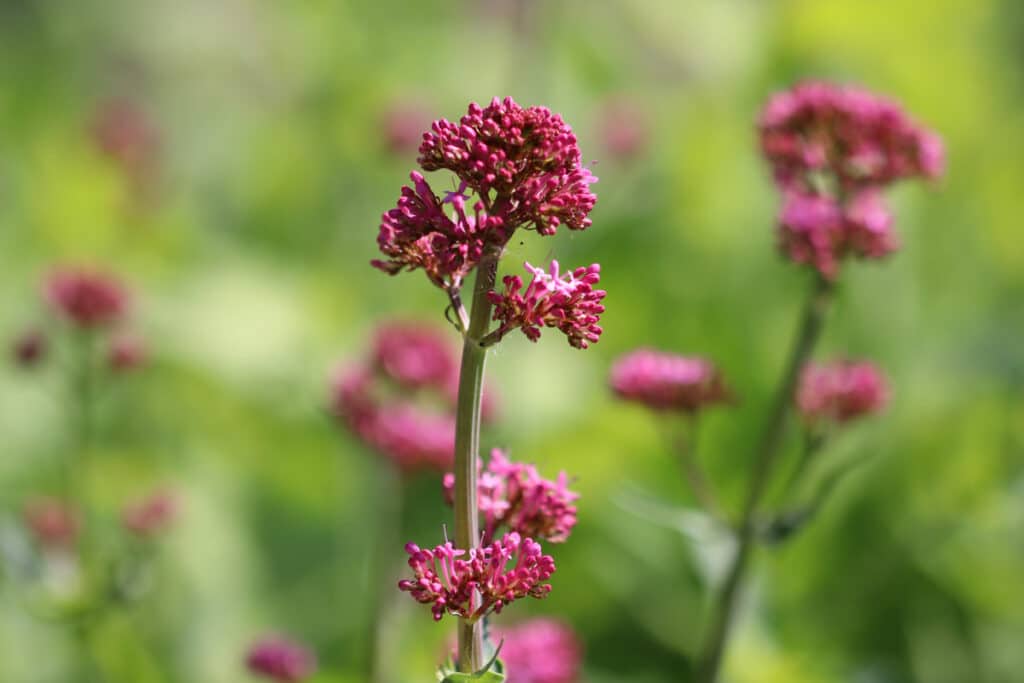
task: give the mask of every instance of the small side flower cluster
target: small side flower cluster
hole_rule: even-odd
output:
[[[806,82],[773,96],[762,111],[759,123],[761,147],[784,198],[779,223],[780,248],[795,262],[812,265],[824,278],[835,279],[841,262],[848,254],[876,260],[898,248],[898,241],[892,230],[892,217],[880,192],[885,186],[902,179],[916,177],[935,179],[944,172],[944,152],[938,136],[913,122],[897,103],[859,88],[819,82]]]
[[[277,683],[299,683],[313,675],[316,670],[316,661],[314,655],[305,647],[285,637],[276,635],[265,637],[253,644],[246,657],[246,667],[253,673],[269,679]]]
[[[43,284],[42,297],[55,318],[81,332],[102,337],[106,346],[106,365],[111,371],[122,372],[136,368],[144,362],[146,355],[145,345],[139,336],[126,328],[130,297],[124,286],[115,277],[100,271],[78,267],[63,267],[52,271]],[[19,366],[29,368],[37,365],[44,360],[50,348],[49,340],[40,328],[34,328],[20,335],[12,344],[12,357]]]
[[[177,518],[179,510],[179,500],[171,491],[161,490],[129,503],[122,509],[121,518],[123,527],[138,538],[143,539],[151,539],[167,531]]]
[[[698,357],[688,357],[647,348],[641,348],[621,356],[612,366],[610,374],[610,384],[614,393],[622,399],[637,402],[657,411],[680,411],[692,414],[712,405],[731,402],[732,395],[720,372],[709,360]]]
[[[501,449],[493,449],[486,470],[479,475],[477,500],[483,523],[483,544],[491,543],[499,529],[507,529],[523,536],[558,543],[566,541],[577,521],[577,509],[574,503],[580,496],[568,488],[568,478],[565,472],[560,472],[556,481],[543,479],[534,465],[512,462]],[[453,504],[455,478],[450,472],[443,480],[445,498],[449,505]]]
[[[830,421],[842,424],[858,418],[879,412],[887,404],[889,391],[883,375],[872,363],[841,360],[826,364],[809,364],[803,369],[796,397],[796,405],[805,422],[812,424],[824,421]]]
[[[579,679],[583,649],[581,642],[574,631],[562,622],[546,618],[537,618],[511,627],[494,629],[492,638],[503,643],[500,655],[504,666],[507,683],[574,683]]]
[[[332,380],[330,401],[332,413],[366,444],[393,461],[403,470],[423,468],[444,470],[450,466],[453,459],[455,431],[454,407],[458,381],[458,369],[454,353],[443,337],[432,329],[411,323],[396,322],[383,325],[377,330],[368,361],[339,368]],[[484,392],[483,411],[485,418],[494,414],[496,401],[492,393]]]
[[[77,542],[81,526],[79,516],[74,509],[57,498],[34,498],[26,503],[23,510],[23,522],[38,545],[44,550],[51,551],[59,550],[64,551],[71,550]]]
[[[424,171],[449,170],[459,179],[457,188],[439,198],[421,172],[411,172],[412,185],[403,187],[396,207],[383,214],[377,244],[387,259],[370,262],[389,274],[422,268],[432,283],[445,290],[454,301],[468,274],[480,263],[486,253],[500,253],[517,228],[531,229],[543,235],[552,235],[563,225],[571,230],[584,230],[592,224],[589,215],[597,199],[588,187],[597,180],[584,165],[575,135],[560,116],[543,107],[522,107],[510,98],[494,100],[486,108],[473,103],[458,123],[440,119],[424,135],[418,162]],[[539,337],[541,326],[556,327],[567,335],[572,346],[583,349],[598,338],[602,330],[596,323],[603,308],[599,303],[605,293],[593,288],[599,280],[599,267],[580,268],[561,279],[553,262],[551,277],[526,264],[536,278],[523,294],[521,278],[505,278],[505,294],[490,293],[501,327],[487,337],[492,343],[517,326],[533,341]],[[468,192],[477,194],[473,202]]]
[[[509,275],[504,278],[505,293],[490,292],[489,296],[494,306],[493,319],[501,322],[500,326],[485,339],[485,343],[495,343],[510,331],[519,328],[531,342],[539,339],[542,326],[560,329],[574,348],[584,349],[599,339],[602,329],[598,323],[605,309],[602,302],[606,294],[605,290],[593,289],[600,279],[600,266],[596,264],[560,275],[558,261],[552,261],[549,273],[526,262],[525,269],[533,274],[533,279],[524,291],[522,277]]]
[[[446,613],[474,621],[492,612],[499,613],[511,602],[525,597],[544,598],[552,588],[545,583],[555,571],[554,558],[543,554],[540,544],[512,531],[493,543],[468,550],[457,549],[449,542],[427,551],[411,543],[406,545],[409,566],[414,571],[414,578],[401,580],[397,586],[422,604],[430,604],[434,620],[439,621]]]

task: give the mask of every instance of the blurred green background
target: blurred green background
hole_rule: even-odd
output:
[[[488,363],[503,404],[502,422],[483,436],[553,476],[560,468],[579,478],[579,525],[570,542],[553,550],[559,567],[549,599],[516,606],[508,616],[555,615],[576,626],[587,645],[585,681],[683,681],[707,611],[707,581],[723,554],[682,511],[689,496],[649,414],[611,399],[604,379],[614,356],[641,344],[713,357],[742,397],[739,407],[712,412],[700,435],[702,455],[734,509],[741,497],[752,443],[794,327],[807,275],[777,257],[772,229],[778,199],[756,150],[753,121],[767,95],[807,76],[857,82],[895,97],[947,142],[950,172],[938,186],[901,185],[891,194],[904,249],[884,263],[849,266],[820,352],[870,357],[887,371],[895,391],[890,410],[845,436],[840,451],[875,456],[846,481],[811,529],[778,550],[763,551],[725,670],[733,683],[1024,682],[1024,254],[1020,199],[1024,178],[1024,5],[1017,0],[716,0],[263,2],[7,0],[0,5],[0,330],[6,342],[40,319],[39,280],[53,263],[94,263],[120,274],[134,289],[136,323],[152,348],[150,365],[106,391],[100,415],[103,438],[83,483],[98,506],[110,508],[153,483],[170,483],[183,494],[183,516],[165,547],[158,592],[142,606],[103,620],[93,646],[111,681],[249,681],[240,661],[251,638],[272,629],[308,641],[322,661],[318,682],[359,682],[368,620],[367,589],[377,459],[325,415],[328,370],[339,360],[363,354],[375,323],[398,315],[442,323],[443,296],[419,274],[390,278],[370,268],[380,213],[393,206],[416,155],[388,147],[388,113],[456,118],[468,103],[506,94],[563,113],[600,178],[590,231],[513,242],[502,268],[555,255],[565,265],[602,264],[607,307],[602,342],[581,353],[550,332],[537,345],[510,336]],[[0,371],[0,528],[9,536],[23,501],[66,447],[57,367],[27,374],[7,363]],[[77,681],[66,632],[30,616],[10,585],[0,589],[0,682]],[[428,680],[452,626],[432,624],[427,609],[405,598],[394,616],[402,680]],[[139,109],[158,141],[143,164],[124,163],[96,145],[96,119],[115,100]],[[434,475],[413,481],[402,536],[428,546],[450,520]],[[606,129],[621,115],[643,138],[634,156],[616,154]]]

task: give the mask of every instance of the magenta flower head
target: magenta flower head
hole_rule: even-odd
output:
[[[688,357],[646,348],[641,348],[621,356],[612,366],[610,374],[610,384],[614,393],[622,399],[638,402],[656,411],[678,411],[693,413],[711,405],[731,402],[733,397],[720,372],[710,361],[699,357]]]
[[[23,333],[15,339],[11,346],[11,355],[15,364],[23,368],[32,368],[40,364],[46,356],[48,348],[48,342],[46,337],[41,331],[32,329]]]
[[[583,647],[577,635],[567,624],[549,618],[537,618],[506,628],[495,628],[493,634],[494,641],[503,643],[500,654],[505,670],[507,683],[574,683],[579,680],[583,651]]]
[[[53,272],[44,284],[44,297],[58,316],[81,328],[94,328],[106,326],[120,320],[125,314],[127,307],[127,293],[121,284],[111,276],[95,271],[79,268],[62,268]]]
[[[551,585],[545,583],[555,571],[554,558],[543,554],[540,544],[513,532],[492,543],[468,550],[457,549],[449,542],[427,551],[412,543],[407,544],[408,562],[415,578],[400,580],[398,587],[419,602],[430,605],[434,620],[439,621],[446,613],[462,617],[472,622],[492,612],[499,613],[512,601],[526,597],[543,598],[551,591]]]
[[[246,657],[246,667],[253,673],[279,683],[298,683],[312,676],[316,669],[315,656],[305,647],[282,636],[267,636],[252,645]]]
[[[555,327],[565,334],[570,345],[583,350],[599,339],[602,329],[598,324],[604,309],[602,302],[606,294],[605,290],[594,289],[600,280],[600,266],[596,264],[560,275],[558,261],[552,261],[549,272],[526,263],[525,268],[534,275],[528,287],[523,290],[523,280],[518,276],[506,276],[503,280],[505,287],[504,293],[490,292],[489,296],[494,306],[493,319],[501,323],[485,342],[494,343],[510,331],[518,328],[532,341],[539,339],[542,327]]]
[[[797,408],[806,422],[832,421],[843,423],[878,412],[887,404],[889,391],[883,374],[872,363],[841,360],[826,364],[809,364],[803,369],[796,397]]]
[[[589,215],[597,198],[588,188],[597,179],[583,166],[575,135],[562,118],[543,107],[524,108],[509,98],[494,101],[485,108],[473,103],[458,124],[440,119],[423,136],[419,161],[423,171],[449,170],[459,178],[458,188],[440,199],[420,172],[411,172],[412,185],[403,187],[397,206],[383,215],[377,243],[387,259],[372,261],[372,265],[393,275],[403,270],[423,269],[432,283],[453,293],[459,290],[467,274],[475,267],[488,249],[502,249],[517,228],[533,229],[544,235],[554,234],[560,225],[579,231],[591,225]],[[467,190],[476,194],[477,199],[471,202]]]
[[[122,511],[122,524],[127,531],[140,538],[151,538],[164,532],[170,527],[178,516],[179,504],[177,497],[167,491],[158,491],[143,498],[126,505]]]
[[[409,389],[433,388],[445,390],[451,383],[453,377],[457,383],[458,369],[453,349],[446,339],[437,330],[420,324],[403,322],[393,322],[379,326],[375,334],[372,351],[372,359],[374,366],[399,385]]]
[[[80,529],[79,517],[76,512],[60,500],[53,498],[38,498],[30,501],[24,507],[23,518],[27,527],[39,545],[48,549],[68,549],[76,543]]]
[[[147,353],[145,343],[139,336],[128,333],[119,333],[110,340],[107,352],[107,362],[110,369],[116,372],[126,372],[137,368],[145,362]]]
[[[478,505],[483,521],[483,543],[490,543],[499,529],[506,529],[527,537],[558,543],[566,541],[576,523],[577,507],[573,504],[580,496],[568,488],[568,476],[562,471],[554,482],[541,477],[534,465],[512,462],[501,449],[493,449],[486,469],[478,478]],[[450,472],[443,480],[445,498],[449,505],[453,504],[455,476]]]

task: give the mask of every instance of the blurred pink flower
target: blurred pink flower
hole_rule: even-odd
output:
[[[533,342],[540,337],[542,327],[556,327],[565,334],[571,346],[584,349],[599,339],[602,329],[598,324],[605,307],[601,303],[607,292],[593,288],[600,280],[600,266],[596,264],[560,275],[558,261],[551,261],[550,273],[526,263],[525,268],[535,276],[524,291],[522,278],[518,276],[506,276],[503,280],[505,287],[505,293],[492,292],[488,294],[494,306],[493,319],[502,323],[494,335],[498,340],[512,330],[519,328]]]
[[[50,274],[44,285],[44,297],[59,316],[82,328],[91,328],[105,326],[120,320],[126,312],[128,295],[123,286],[111,276],[97,271],[76,267],[62,267]]]
[[[400,100],[392,103],[383,110],[380,117],[380,125],[382,137],[389,152],[395,155],[410,154],[416,151],[422,139],[423,132],[429,128],[431,121],[430,116],[422,105],[410,101]]]
[[[55,498],[42,497],[30,500],[26,504],[23,511],[23,520],[37,542],[45,548],[59,548],[66,549],[72,547],[77,540],[80,529],[80,523],[77,513],[62,501]]]
[[[48,350],[48,341],[45,335],[39,330],[28,330],[17,337],[11,347],[12,357],[16,365],[25,368],[34,367],[44,360]]]
[[[93,136],[96,144],[101,151],[121,165],[126,171],[132,174],[149,173],[157,160],[161,144],[159,132],[146,112],[130,99],[111,99],[101,104],[96,113],[93,125]]]
[[[374,335],[372,354],[373,363],[388,377],[403,386],[412,389],[431,387],[443,390],[447,388],[454,376],[457,381],[458,371],[457,359],[450,343],[438,330],[418,323],[404,322],[390,322],[379,326]]]
[[[647,348],[641,348],[621,356],[613,365],[610,372],[610,385],[615,394],[623,399],[641,403],[654,410],[675,410],[693,413],[707,406],[732,401],[732,395],[725,383],[719,370],[708,360],[698,357],[688,357]]]
[[[139,336],[128,333],[118,333],[110,340],[107,352],[107,364],[114,372],[125,372],[136,368],[146,360],[147,353],[145,344]]]
[[[562,471],[555,482],[542,478],[533,465],[513,462],[499,449],[493,449],[487,467],[478,477],[478,506],[483,518],[483,543],[491,543],[499,529],[503,528],[527,537],[559,544],[567,539],[576,523],[577,508],[573,503],[580,495],[568,489],[568,476]],[[449,505],[453,504],[454,474],[448,473],[443,482],[445,497]]]
[[[872,363],[840,360],[825,364],[809,363],[802,371],[796,398],[797,408],[806,421],[832,420],[842,423],[883,410],[888,400],[888,387],[882,374]]]
[[[614,159],[628,161],[643,152],[647,146],[649,137],[647,124],[644,112],[629,100],[624,98],[616,98],[603,103],[600,111],[599,134],[605,148]]]
[[[253,673],[270,679],[278,683],[298,683],[313,675],[316,669],[315,657],[307,648],[282,636],[273,635],[262,638],[251,646],[246,659],[247,668]]]
[[[168,491],[158,491],[143,498],[128,504],[122,509],[122,523],[125,529],[137,536],[143,538],[153,537],[167,530],[173,523],[178,516],[179,508],[178,498]]]
[[[495,642],[503,642],[500,657],[504,664],[507,683],[574,683],[579,679],[583,648],[577,635],[568,625],[556,620],[545,618],[538,618],[505,628],[494,628],[492,637]]]
[[[543,583],[556,571],[553,558],[543,554],[540,544],[513,532],[490,544],[468,550],[457,549],[449,542],[426,551],[411,543],[406,545],[406,551],[410,556],[408,563],[414,572],[414,578],[401,580],[398,585],[400,590],[407,592],[418,602],[430,605],[434,620],[438,621],[447,613],[474,621],[492,612],[499,613],[512,601],[526,597],[543,598],[551,591],[551,585]]]

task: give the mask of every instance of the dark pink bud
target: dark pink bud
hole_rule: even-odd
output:
[[[30,330],[17,337],[11,347],[12,358],[18,366],[25,368],[35,367],[45,358],[48,348],[48,341],[44,334],[37,330]]]

